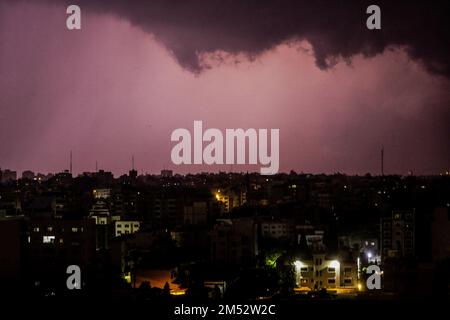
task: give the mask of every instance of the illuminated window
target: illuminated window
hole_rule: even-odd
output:
[[[55,241],[55,236],[43,236],[43,243],[54,243]]]
[[[53,228],[51,227],[47,227],[47,231],[50,232],[54,231],[53,230]]]
[[[73,226],[71,230],[73,231],[71,232],[77,233],[78,232],[78,228],[74,227]]]
[[[36,228],[33,228],[34,233],[35,232],[39,232],[40,231],[39,227],[34,227]]]
[[[60,238],[59,241],[60,244],[63,244],[64,242],[63,238]]]

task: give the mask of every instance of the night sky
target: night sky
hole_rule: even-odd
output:
[[[0,0],[0,167],[20,171],[53,172],[68,169],[69,151],[73,150],[74,172],[94,171],[97,160],[100,168],[121,174],[130,169],[133,154],[138,171],[153,173],[165,168],[181,173],[226,170],[256,170],[260,167],[226,166],[176,166],[170,163],[171,133],[176,128],[192,128],[194,120],[202,120],[204,128],[280,128],[280,171],[363,174],[380,172],[380,149],[384,144],[386,173],[406,174],[410,169],[419,174],[436,174],[449,169],[450,78],[448,1],[417,3],[413,1],[315,1],[312,5],[302,1],[102,1],[88,0],[66,1],[18,1]],[[66,6],[77,3],[82,9],[82,30],[70,31],[66,29]],[[382,14],[382,30],[367,30],[365,8],[370,4],[379,4]]]

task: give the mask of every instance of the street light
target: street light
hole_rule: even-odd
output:
[[[297,260],[294,262],[294,267],[295,265],[296,269],[300,270],[304,265],[301,261]]]

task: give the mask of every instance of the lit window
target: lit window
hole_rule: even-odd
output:
[[[60,244],[63,244],[64,242],[63,238],[60,238],[59,241]]]
[[[35,232],[39,232],[40,231],[39,227],[34,227],[36,228],[33,228],[34,233]]]
[[[71,230],[73,231],[71,232],[77,233],[78,232],[78,228],[74,227],[73,226]]]
[[[50,232],[54,231],[53,230],[53,228],[51,227],[47,227],[47,231]]]
[[[55,236],[43,236],[43,243],[54,243],[55,239]]]

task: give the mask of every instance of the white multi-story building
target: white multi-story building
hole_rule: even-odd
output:
[[[192,205],[188,205],[184,206],[183,210],[184,212],[184,224],[187,225],[203,225],[207,223],[208,213],[208,207],[206,202],[202,201],[196,201],[198,202],[193,202]]]

